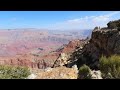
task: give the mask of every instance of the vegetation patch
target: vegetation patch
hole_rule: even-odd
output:
[[[91,72],[90,68],[86,65],[85,64],[79,68],[78,80],[79,79],[91,79],[91,75],[90,72]]]
[[[118,79],[119,78],[120,80],[120,56],[118,55],[111,55],[113,56],[106,58],[108,57],[102,56],[100,59],[100,69],[102,73],[103,78],[104,78],[107,79],[105,78],[110,79]]]
[[[14,66],[0,65],[0,79],[24,79],[28,77],[29,74],[30,76],[30,72],[29,68],[26,67]]]

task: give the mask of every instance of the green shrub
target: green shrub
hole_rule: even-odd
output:
[[[0,68],[0,79],[26,79],[24,78],[28,77],[29,74],[30,76],[30,71],[27,67],[23,67],[17,66],[19,67],[15,66],[7,66],[1,65]]]
[[[78,79],[90,79],[91,78],[90,71],[91,71],[89,67],[88,66],[84,64],[84,65],[79,68],[79,72]]]
[[[113,79],[117,78],[115,79],[120,78],[120,56],[118,55],[113,55],[113,56],[106,58],[108,57],[102,56],[100,59],[100,69],[102,73],[103,78],[111,78],[109,79],[115,78]]]

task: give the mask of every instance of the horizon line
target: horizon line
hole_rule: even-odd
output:
[[[81,29],[73,29],[75,28],[71,29],[53,29],[41,28],[0,28],[0,30],[12,30],[25,29],[31,29],[44,30],[66,30],[64,31],[69,30],[91,30],[91,28]]]

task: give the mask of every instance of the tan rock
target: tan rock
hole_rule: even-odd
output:
[[[48,72],[49,71],[45,71],[43,70],[38,72],[37,75],[36,79],[77,79],[77,75],[78,75],[75,69],[71,68],[67,68],[62,66],[63,67],[60,67],[52,68],[52,70]]]

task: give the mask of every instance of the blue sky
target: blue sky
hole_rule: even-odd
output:
[[[106,26],[107,23],[112,20],[120,19],[120,11],[0,11],[0,29],[4,29],[21,28],[31,28],[54,29],[66,30],[75,29],[92,29],[96,26],[100,26],[102,27]]]

